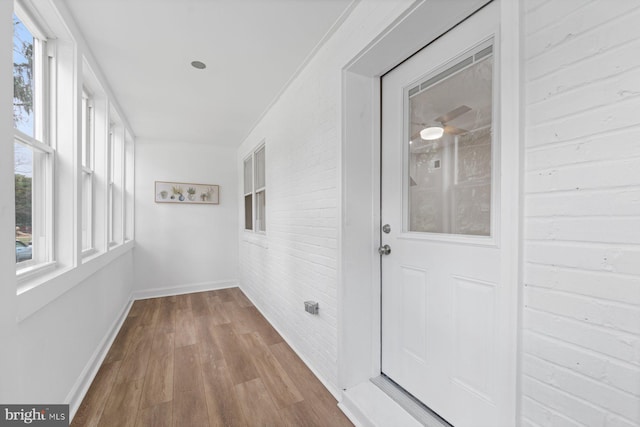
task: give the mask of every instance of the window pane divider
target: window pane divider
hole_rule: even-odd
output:
[[[19,142],[32,148],[49,154],[54,154],[54,149],[42,142],[24,133],[19,130],[14,128],[15,135],[15,139]]]

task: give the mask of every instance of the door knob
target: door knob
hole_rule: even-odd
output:
[[[385,244],[385,245],[382,246],[378,248],[378,252],[381,256],[384,255],[388,255],[391,253],[391,249],[390,246]]]

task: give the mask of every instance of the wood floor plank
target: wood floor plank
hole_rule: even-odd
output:
[[[221,289],[214,291],[216,296],[220,298],[221,302],[226,302],[235,301],[235,296],[234,298],[233,289],[235,288],[224,288],[226,289]]]
[[[99,422],[98,427],[109,427],[118,426],[126,427],[129,426],[135,426],[143,382],[143,379],[137,379],[132,381],[115,384],[110,394]]]
[[[138,417],[136,424],[136,427],[170,427],[172,424],[172,402],[166,402],[161,404],[152,406],[144,409],[139,410]]]
[[[128,349],[125,357],[122,361],[118,374],[117,383],[125,382],[140,378],[144,378],[146,371],[154,336],[155,329],[138,326],[131,340],[131,344]]]
[[[259,333],[262,338],[267,345],[275,344],[283,341],[283,339],[277,331],[273,327],[264,317],[259,311],[256,307],[253,306],[245,308],[251,319],[252,328],[255,332]]]
[[[231,324],[223,324],[210,328],[214,335],[215,339],[222,351],[223,355],[228,367],[234,384],[239,384],[257,378],[258,374],[252,361],[251,355],[246,352],[238,337],[234,331]]]
[[[196,344],[197,342],[197,333],[193,317],[190,309],[179,309],[176,313],[176,323],[175,348]]]
[[[267,389],[278,408],[283,408],[292,404],[303,400],[303,397],[293,382],[258,334],[254,332],[240,337],[245,346],[247,353],[251,355],[259,376]]]
[[[121,362],[116,360],[116,362],[108,363],[102,365],[99,370],[73,419],[71,426],[78,427],[93,427],[97,426],[104,409],[106,402],[105,396],[109,396],[117,376]]]
[[[225,324],[231,322],[230,317],[227,313],[224,304],[220,298],[209,298],[208,302],[209,306],[210,316],[211,321],[216,325]]]
[[[238,302],[239,306],[244,308],[249,307],[253,307],[253,304],[239,288],[230,288],[228,291],[233,297],[236,302]]]
[[[189,294],[180,294],[182,295],[177,295],[175,296],[176,300],[176,309],[179,310],[191,310],[191,306]]]
[[[174,364],[174,393],[196,390],[202,387],[202,369],[200,361],[198,346],[196,344],[175,349]]]
[[[144,304],[142,300],[138,300],[134,301],[128,314],[128,317],[135,317],[140,315],[143,314],[144,310]]]
[[[145,408],[169,401],[173,399],[174,359],[174,333],[161,332],[155,335],[150,358],[146,372],[144,385],[142,393],[141,408]]]
[[[305,400],[303,401],[297,402],[287,407],[280,410],[280,415],[283,420],[283,426],[294,427],[324,427],[330,425],[333,427],[339,427],[328,423],[327,420],[321,418],[315,409],[315,405],[309,401]]]
[[[206,294],[202,292],[190,294],[190,298],[191,310],[194,317],[205,316],[210,315],[209,307],[207,298]]]
[[[123,360],[134,336],[137,326],[138,328],[139,322],[138,317],[127,317],[124,322],[113,343],[103,363],[111,363],[119,360]]]
[[[209,316],[202,316],[195,319],[194,320],[197,339],[199,349],[202,363],[206,363],[210,361],[223,360],[224,358],[224,354],[222,350],[221,345],[216,339],[216,335],[213,329],[217,327],[210,318]]]
[[[240,307],[236,300],[225,302],[224,301],[223,306],[230,319],[232,319],[231,323],[232,327],[237,334],[245,334],[254,332],[255,328],[254,321],[252,314],[247,308]]]
[[[195,427],[202,426],[209,426],[207,406],[203,388],[201,383],[198,389],[176,393],[173,402],[173,426],[178,427],[182,427],[191,426]]]
[[[161,299],[159,298],[146,299],[145,310],[141,317],[141,325],[154,327],[160,315],[160,311]]]
[[[229,314],[229,318],[233,319],[232,323],[236,334],[244,334],[254,332],[260,333],[267,344],[273,344],[284,341],[277,331],[268,322],[255,306],[241,307],[236,300],[224,303],[224,308]]]
[[[151,357],[155,357],[167,353],[173,353],[174,350],[175,334],[174,332],[156,332],[153,341],[152,346],[152,350]]]
[[[316,403],[314,407],[320,418],[327,421],[327,425],[344,426],[348,426],[352,425],[348,419],[337,406],[337,402],[333,396],[320,382],[310,370],[285,342],[269,346],[270,351],[276,358],[302,394],[305,400]]]
[[[243,427],[248,426],[246,422],[228,369],[224,360],[219,360],[203,363],[203,377],[206,401],[208,409],[210,426],[221,427]]]
[[[242,383],[236,385],[235,387],[243,413],[248,425],[253,426],[275,427],[283,425],[283,421],[279,414],[278,409],[260,378],[255,379]]]
[[[299,358],[285,342],[268,346],[271,352],[283,368],[301,391],[305,398],[314,398],[318,392],[325,392],[330,394],[320,383],[313,373]]]
[[[212,290],[214,291],[208,291],[203,294],[206,298],[207,302],[209,305],[216,304],[220,304],[224,302],[220,295],[219,295],[217,290]]]
[[[158,317],[156,327],[158,331],[169,332],[174,332],[176,328],[176,306],[175,297],[173,301],[169,298],[163,298],[160,302]]]

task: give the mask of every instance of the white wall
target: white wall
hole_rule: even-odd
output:
[[[526,131],[524,313],[522,384],[522,418],[524,426],[640,426],[640,208],[640,11],[637,1],[599,1],[526,2],[526,25],[524,38],[526,77]]]
[[[136,145],[136,204],[135,297],[142,297],[165,294],[183,293],[220,287],[236,286],[238,274],[237,211],[238,213],[235,149],[203,144],[181,142],[166,142],[138,139]],[[156,180],[220,185],[220,205],[206,205],[188,204],[182,205],[154,203],[154,184]]]
[[[82,387],[88,385],[84,380],[91,380],[92,371],[101,361],[93,359],[105,355],[99,353],[108,342],[104,342],[117,325],[126,308],[130,298],[132,287],[132,252],[128,250],[125,254],[37,312],[17,324],[17,349],[19,349],[19,361],[17,366],[19,386],[12,385],[11,401],[30,402],[53,402],[79,404],[74,398],[82,398]]]

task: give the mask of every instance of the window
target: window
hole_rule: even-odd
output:
[[[8,142],[14,150],[16,292],[21,300],[19,317],[26,316],[66,292],[103,266],[104,262],[93,262],[97,257],[109,262],[132,248],[133,233],[134,149],[135,140],[124,117],[92,68],[93,59],[84,55],[86,46],[80,34],[73,34],[75,25],[67,25],[51,1],[12,0],[14,7],[12,22],[14,96],[13,101],[13,133]],[[31,292],[42,286],[48,288],[44,291]]]
[[[406,159],[409,174],[405,191],[408,199],[406,217],[408,231],[464,235],[491,236],[492,194],[492,144],[493,80],[494,72],[493,45],[482,44],[473,50],[464,54],[443,68],[425,76],[412,88],[407,90],[406,99],[410,121],[408,132],[412,135]],[[426,130],[423,123],[436,123],[440,133],[433,138],[421,135]],[[456,99],[457,105],[451,105],[451,99]]]
[[[266,197],[265,164],[265,146],[264,144],[252,152],[244,161],[244,198],[245,220],[245,230],[254,230],[260,232],[266,232]]]
[[[244,160],[244,198],[245,220],[245,230],[253,230],[253,155]]]
[[[31,21],[20,5],[16,3],[16,11],[13,17],[13,69],[14,89],[13,106],[14,140],[15,207],[16,235],[16,261],[18,270],[52,261],[53,173],[54,152],[48,130],[52,94],[49,91],[49,64],[53,59],[47,54],[47,42],[35,22]],[[21,249],[22,255],[18,256],[18,249],[23,248],[23,244],[30,247],[28,251]]]
[[[94,248],[93,241],[93,225],[94,221],[93,217],[94,201],[94,124],[95,116],[94,112],[93,99],[85,88],[82,98],[82,127],[81,131],[82,171],[82,191],[81,195],[82,205],[82,252],[85,254],[92,252]]]

